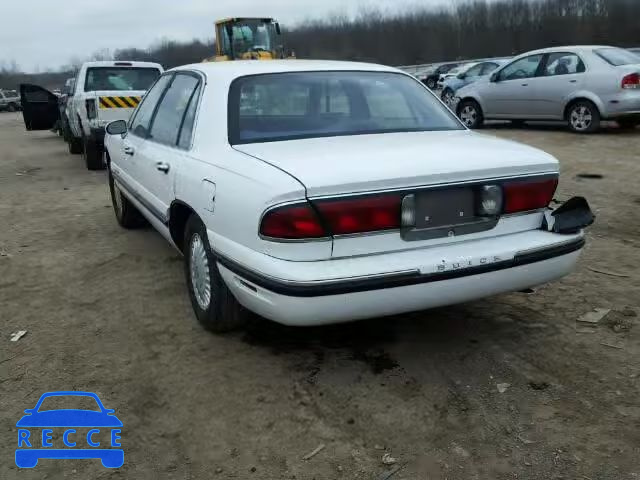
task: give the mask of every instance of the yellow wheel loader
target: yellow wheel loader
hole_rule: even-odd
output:
[[[281,32],[279,24],[272,18],[229,18],[215,22],[216,34],[216,56],[203,60],[206,62],[240,60],[266,60],[287,58],[280,40]],[[288,55],[289,59],[294,55]]]

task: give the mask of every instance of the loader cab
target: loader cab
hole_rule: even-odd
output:
[[[267,60],[285,57],[281,38],[281,32],[279,24],[273,18],[232,18],[216,22],[216,57],[207,60],[212,61],[245,60]]]

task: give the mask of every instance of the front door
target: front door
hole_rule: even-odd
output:
[[[522,119],[535,117],[535,90],[533,84],[539,68],[543,55],[538,54],[519,59],[509,64],[496,73],[494,80],[483,86],[487,90],[482,92],[484,101],[485,117],[490,118],[502,118],[507,119],[511,118]]]
[[[23,113],[23,119],[27,130],[48,130],[53,128],[56,123],[60,118],[58,103],[58,97],[44,88],[30,84],[20,84],[20,94]]]

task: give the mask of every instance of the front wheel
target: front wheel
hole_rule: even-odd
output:
[[[196,215],[192,215],[187,222],[184,239],[185,274],[190,298],[194,312],[199,322],[204,328],[213,332],[220,333],[238,329],[246,323],[251,313],[239,304],[224,282],[219,272],[215,258],[210,247],[205,226]]]
[[[429,78],[426,83],[427,87],[432,90],[434,90],[435,89],[437,84],[435,79],[431,78]]]
[[[16,104],[12,103],[10,103],[7,108],[9,112],[16,112],[18,109]]]
[[[134,229],[143,226],[146,222],[143,216],[122,192],[115,182],[110,170],[109,169],[108,179],[112,203],[115,215],[119,225],[126,229]]]
[[[463,100],[460,104],[457,110],[458,115],[461,120],[468,128],[473,129],[480,128],[484,121],[482,110],[479,104],[474,100]]]
[[[596,106],[592,102],[584,100],[586,101],[578,101],[570,106],[567,112],[567,120],[571,131],[575,133],[593,133],[599,129],[601,120],[599,112]]]
[[[448,106],[454,105],[453,104],[455,96],[455,95],[452,89],[447,87],[443,90],[443,91],[441,95],[441,100]]]

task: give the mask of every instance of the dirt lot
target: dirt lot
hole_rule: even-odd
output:
[[[68,155],[65,143],[49,132],[25,133],[19,114],[0,114],[0,417],[0,478],[271,479],[640,479],[640,239],[640,133],[611,130],[594,136],[574,136],[558,128],[496,129],[486,132],[522,141],[557,155],[563,165],[558,200],[577,194],[587,196],[598,215],[577,271],[562,281],[530,293],[510,294],[459,306],[329,328],[293,329],[260,322],[243,333],[217,337],[201,330],[193,316],[184,285],[181,259],[154,230],[124,231],[117,226],[108,197],[104,172],[87,172],[79,156]],[[16,421],[45,391],[82,390],[96,392],[124,423],[122,437],[126,464],[119,470],[105,470],[97,460],[42,460],[34,470],[19,470],[12,461],[17,438]],[[596,308],[614,309],[594,326],[576,320]],[[9,342],[10,333],[27,329],[28,334],[17,342]],[[389,467],[380,461],[386,452],[398,461]],[[308,461],[302,458],[321,444],[326,447]],[[578,179],[577,174],[597,174],[604,178]]]

